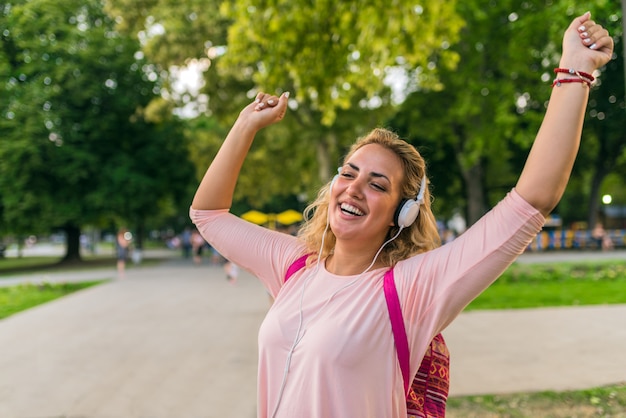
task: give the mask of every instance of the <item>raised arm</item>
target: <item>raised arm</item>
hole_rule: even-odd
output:
[[[227,209],[231,207],[234,190],[242,165],[257,132],[263,128],[279,121],[284,117],[287,107],[289,93],[284,93],[279,97],[274,96],[263,93],[259,93],[254,101],[243,109],[230,131],[204,176],[197,190],[192,203],[192,208],[202,210]]]
[[[566,187],[580,143],[585,110],[587,105],[589,90],[587,83],[564,83],[559,86],[554,86],[545,116],[516,187],[517,192],[545,216],[551,212],[560,200]],[[572,69],[582,73],[591,74],[610,60],[613,52],[613,41],[606,29],[595,23],[588,12],[572,20],[564,35],[562,56],[559,67],[565,69]],[[557,78],[578,78],[577,74],[557,73]]]

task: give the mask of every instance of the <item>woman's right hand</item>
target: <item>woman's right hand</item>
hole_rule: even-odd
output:
[[[234,190],[242,165],[257,132],[261,129],[279,121],[285,116],[289,94],[285,92],[279,97],[260,92],[256,97],[255,101],[245,107],[241,112],[237,120],[227,136],[216,156],[210,165],[193,199],[192,206],[195,209],[213,210],[231,208]]]
[[[240,113],[238,120],[247,124],[250,129],[257,131],[274,123],[278,122],[284,118],[286,112],[289,94],[287,91],[279,97],[261,92],[256,95],[255,101],[246,106]]]

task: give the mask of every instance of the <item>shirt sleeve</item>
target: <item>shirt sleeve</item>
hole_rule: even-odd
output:
[[[408,332],[414,336],[425,331],[432,337],[443,330],[466,306],[498,278],[517,257],[522,254],[543,226],[545,219],[540,212],[527,202],[513,189],[500,203],[456,239],[446,245],[398,263],[394,272]],[[426,344],[430,339],[420,342]]]
[[[208,243],[227,259],[243,268],[261,280],[271,295],[275,297],[284,282],[285,273],[289,265],[305,252],[303,243],[297,238],[291,235],[259,226],[246,221],[230,213],[226,210],[197,210],[190,207],[190,218]]]

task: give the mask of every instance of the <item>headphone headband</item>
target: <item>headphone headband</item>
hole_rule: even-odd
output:
[[[415,200],[420,204],[420,205],[424,203],[424,196],[426,185],[426,177],[427,176],[423,175],[421,181],[421,183],[419,191],[417,196]]]

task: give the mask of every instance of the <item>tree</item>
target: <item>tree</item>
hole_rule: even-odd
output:
[[[385,82],[391,68],[399,72],[419,68],[420,80],[435,80],[440,66],[454,67],[457,56],[446,48],[457,39],[460,18],[454,11],[454,2],[432,2],[420,7],[405,1],[385,2],[377,1],[345,2],[293,2],[281,1],[261,4],[254,1],[242,0],[229,7],[227,2],[223,4],[223,10],[234,22],[229,28],[227,51],[217,64],[252,80],[255,90],[277,91],[288,89],[294,94],[292,104],[297,106],[291,117],[295,124],[287,138],[301,143],[303,155],[317,163],[317,181],[326,181],[331,177],[342,154],[355,137],[381,123],[390,109],[392,91]]]
[[[281,167],[282,178],[277,180],[275,171],[266,170],[259,164],[246,164],[237,193],[259,195],[258,183],[262,181],[265,198],[276,193],[300,193],[330,178],[342,153],[354,137],[379,124],[390,113],[392,91],[386,83],[391,70],[420,69],[409,73],[423,82],[434,79],[440,66],[455,66],[455,55],[447,47],[456,41],[461,20],[454,10],[455,2],[432,2],[422,6],[406,1],[315,2],[293,1],[262,2],[246,0],[231,2],[213,2],[204,7],[191,0],[178,2],[176,11],[166,0],[139,4],[124,0],[112,0],[110,10],[136,32],[153,33],[144,46],[147,55],[163,68],[187,63],[192,59],[210,60],[202,93],[207,95],[210,115],[216,117],[221,130],[230,125],[239,110],[260,90],[272,92],[292,91],[292,111],[280,126],[272,128],[271,139],[263,134],[248,157],[252,162],[263,160],[265,168]],[[201,43],[205,49],[197,51]],[[154,45],[160,45],[158,54]],[[188,27],[181,31],[184,22]]]
[[[43,232],[54,226],[63,229],[67,236],[67,261],[80,259],[79,245],[80,227],[86,223],[98,223],[108,219],[137,220],[137,205],[147,212],[149,206],[154,211],[159,201],[170,198],[180,186],[173,187],[171,182],[159,187],[149,183],[155,172],[167,173],[177,167],[182,171],[188,159],[173,161],[169,158],[184,158],[184,142],[167,135],[167,121],[151,122],[146,116],[149,103],[159,92],[158,76],[137,53],[139,46],[136,41],[115,31],[113,21],[104,13],[101,1],[70,0],[59,3],[48,0],[12,2],[3,6],[0,32],[3,39],[0,55],[0,68],[7,70],[8,78],[3,81],[0,105],[0,185],[4,209],[3,220],[15,232]],[[142,203],[124,210],[119,204],[120,200]]]
[[[449,215],[455,206],[464,208],[468,223],[472,224],[502,197],[503,193],[513,187],[524,162],[527,151],[535,136],[544,112],[544,101],[548,98],[553,68],[558,62],[562,33],[574,13],[564,14],[560,6],[547,4],[543,1],[509,1],[493,2],[492,7],[482,8],[480,2],[464,2],[458,4],[458,13],[467,19],[461,38],[451,49],[460,55],[460,63],[457,70],[452,71],[445,69],[440,70],[441,89],[433,89],[426,86],[407,98],[392,123],[402,127],[403,133],[430,152],[437,195],[442,195]],[[454,173],[459,173],[460,180],[455,178]]]

